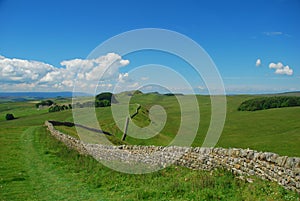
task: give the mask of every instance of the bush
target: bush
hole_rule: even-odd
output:
[[[300,106],[300,97],[290,96],[275,96],[273,97],[264,97],[247,100],[241,103],[241,104],[238,109],[240,111],[252,111],[268,109],[272,108],[291,107],[296,106]]]
[[[6,115],[6,120],[11,120],[15,119],[14,115],[9,113],[7,114]]]

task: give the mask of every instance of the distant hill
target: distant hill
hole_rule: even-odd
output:
[[[275,95],[289,96],[300,96],[300,91],[295,91],[293,92],[286,92],[277,94]]]
[[[274,93],[255,94],[251,94],[251,95],[264,96],[295,96],[299,97],[300,95],[300,91],[292,91],[288,92]],[[245,95],[247,95],[246,93]]]
[[[73,96],[73,92],[0,92],[0,97],[1,99],[5,99],[13,101],[22,101],[40,99],[48,98],[65,97],[63,98],[71,97]],[[74,94],[77,96],[88,96],[88,94],[79,92],[79,93]]]
[[[1,99],[5,99],[17,101],[24,101],[32,99],[54,98],[61,97],[65,98],[73,96],[73,92],[68,91],[64,92],[0,92],[0,97]],[[290,92],[279,93],[269,94],[258,94],[256,95],[273,96],[300,96],[300,91],[294,91]],[[139,93],[143,94],[142,92],[138,91],[126,91],[128,92],[123,92],[118,95],[124,94],[122,95],[130,95],[130,96],[137,93],[138,95]],[[89,96],[89,94],[82,92],[76,92],[75,96]],[[160,95],[160,93],[156,92],[150,92],[146,94],[155,94]],[[181,94],[163,94],[168,96],[173,95],[183,95]]]

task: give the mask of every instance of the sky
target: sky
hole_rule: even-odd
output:
[[[0,91],[66,91],[79,90],[115,91],[119,86],[121,90],[164,90],[179,93],[191,93],[191,88],[197,93],[207,93],[208,89],[207,82],[204,74],[198,74],[190,63],[167,52],[147,50],[121,55],[117,50],[112,53],[110,49],[93,58],[89,57],[95,48],[116,35],[137,29],[154,28],[168,30],[180,33],[194,41],[207,53],[213,62],[223,82],[227,94],[282,92],[289,91],[300,91],[300,0],[256,0],[246,1],[230,0],[226,1],[218,0],[205,1],[199,0],[132,0],[98,1],[94,0],[78,1],[74,0],[70,1],[47,0],[43,1],[0,0]],[[199,62],[205,63],[205,58],[199,57]],[[120,43],[120,48],[125,43]]]

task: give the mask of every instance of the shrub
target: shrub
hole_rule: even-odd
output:
[[[14,115],[9,113],[7,114],[6,115],[6,120],[11,120],[15,119]]]

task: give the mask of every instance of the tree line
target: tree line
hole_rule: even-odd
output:
[[[71,104],[65,105],[60,105],[54,104],[48,108],[48,112],[56,112],[65,110],[72,109],[72,105]]]
[[[71,109],[75,108],[94,107],[106,107],[111,106],[112,103],[118,103],[118,102],[112,93],[108,92],[104,92],[97,95],[96,94],[95,101],[87,101],[82,103],[78,102],[74,104],[60,105],[51,100],[44,100],[36,104],[36,108],[40,108],[42,106],[47,106],[49,112],[56,112]]]
[[[269,109],[273,108],[290,107],[296,106],[300,106],[300,97],[292,96],[275,96],[273,97],[263,97],[247,100],[241,103],[241,104],[238,108],[239,111],[252,111]]]

